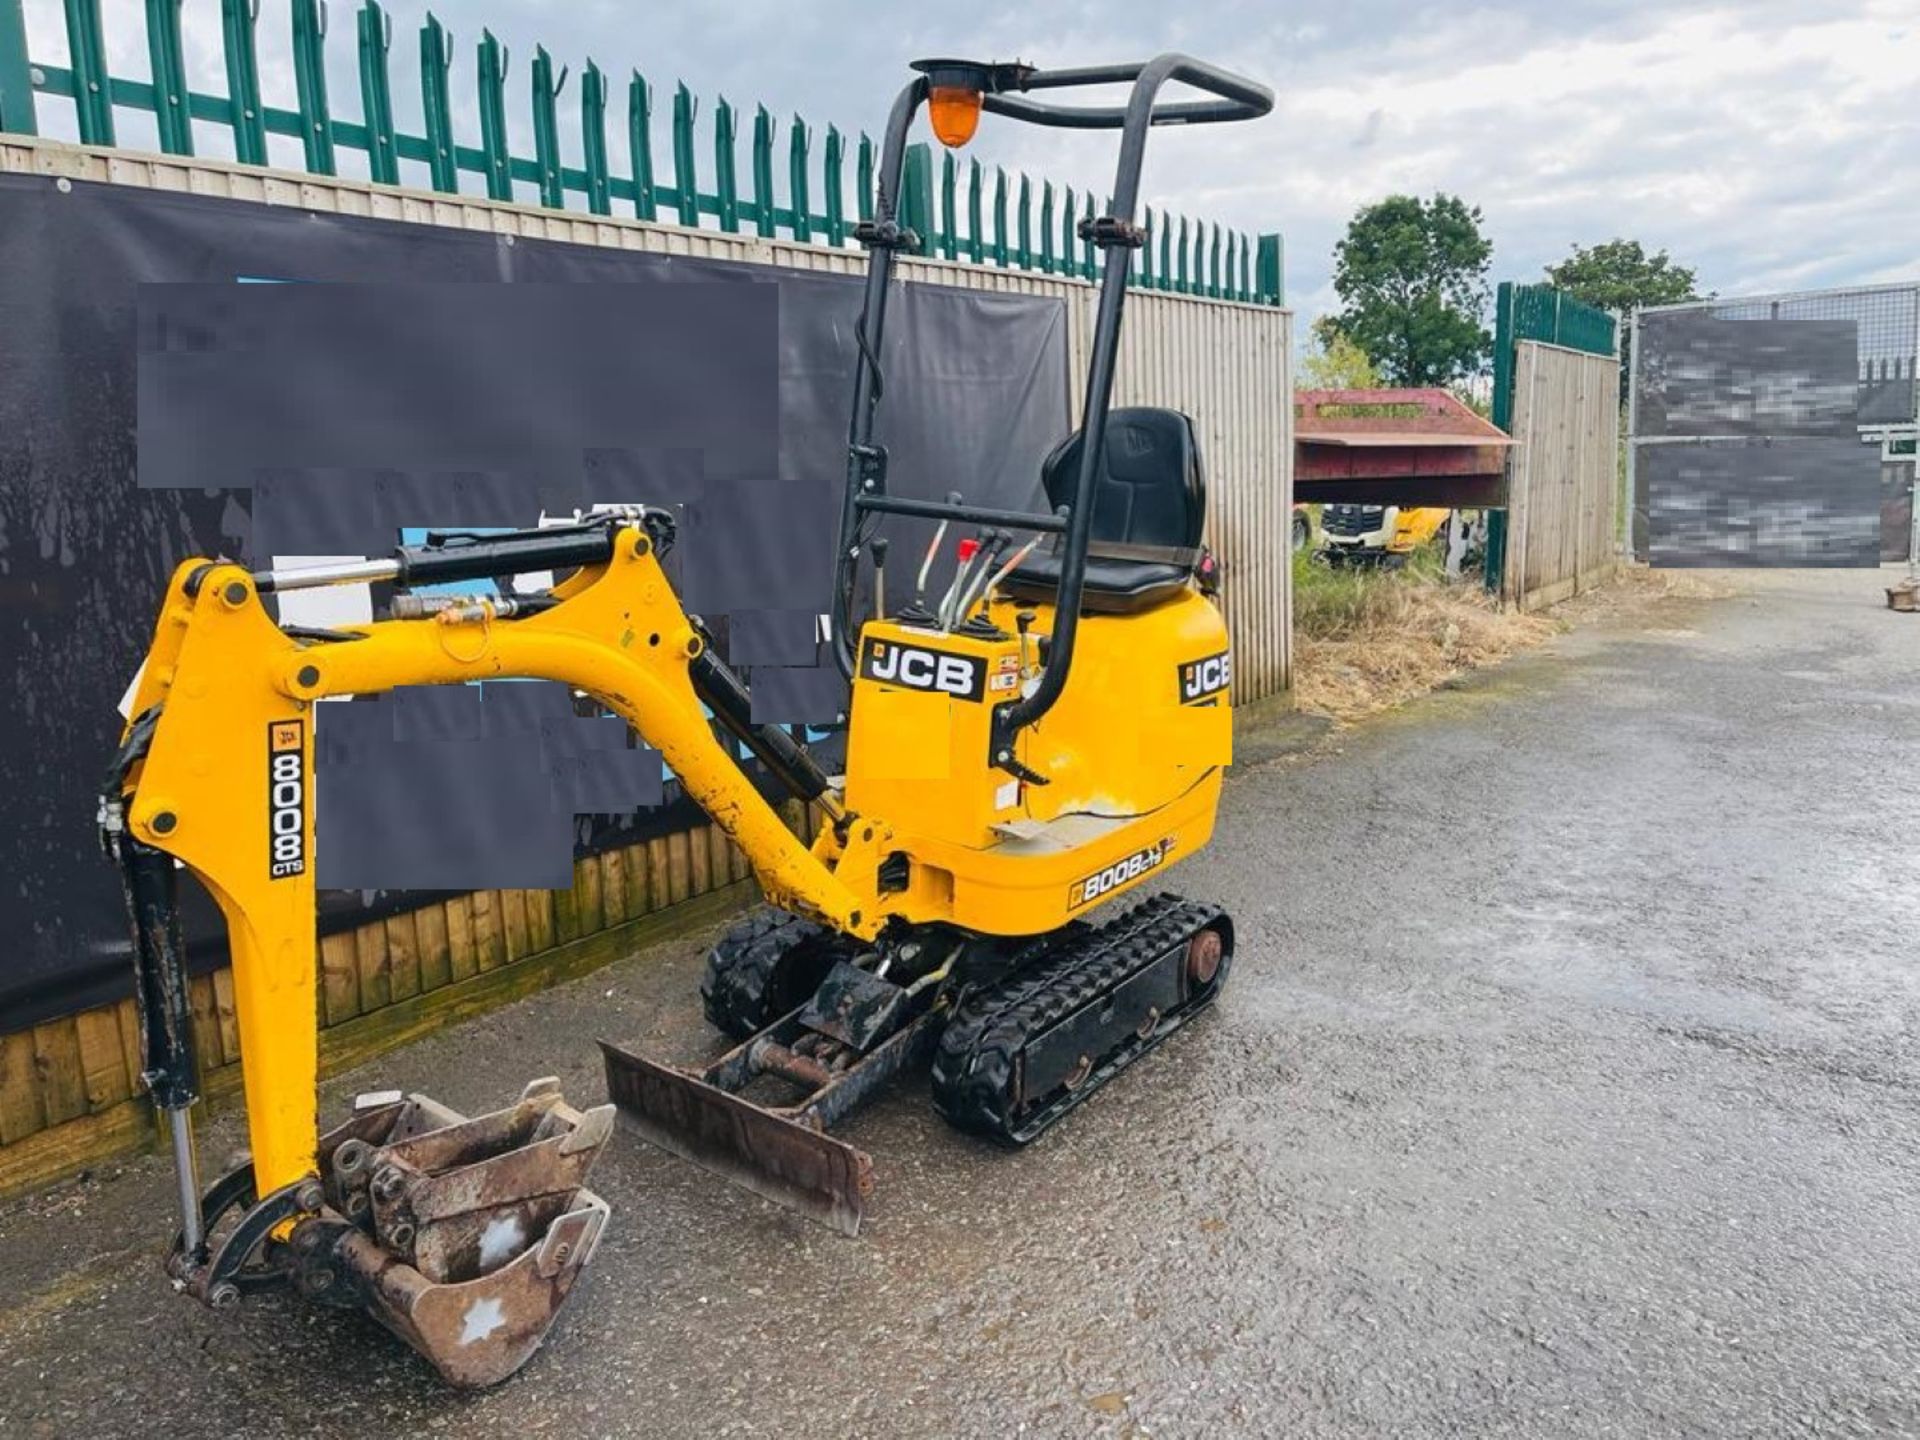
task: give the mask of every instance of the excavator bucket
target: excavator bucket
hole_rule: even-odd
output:
[[[353,1118],[321,1139],[319,1154],[325,1201],[319,1213],[298,1221],[288,1238],[292,1283],[302,1292],[325,1303],[363,1307],[423,1355],[451,1385],[488,1386],[516,1372],[536,1351],[592,1255],[609,1213],[606,1204],[584,1184],[612,1131],[613,1107],[604,1105],[582,1113],[565,1104],[556,1079],[532,1081],[513,1106],[469,1119],[427,1098],[390,1092],[360,1097]]]

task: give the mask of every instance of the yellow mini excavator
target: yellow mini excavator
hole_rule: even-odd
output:
[[[844,777],[830,777],[786,729],[753,722],[748,689],[681,605],[660,563],[675,535],[670,513],[638,504],[540,531],[432,536],[385,559],[255,573],[223,559],[187,561],[174,572],[101,803],[102,834],[122,870],[132,918],[147,1083],[172,1132],[183,1217],[168,1266],[181,1288],[218,1307],[261,1285],[289,1285],[316,1302],[370,1310],[457,1384],[487,1384],[513,1372],[536,1348],[591,1255],[609,1212],[585,1181],[612,1128],[612,1106],[575,1110],[551,1080],[536,1081],[508,1108],[469,1120],[419,1095],[369,1094],[331,1131],[317,1129],[313,732],[319,700],[409,686],[528,676],[571,685],[629,721],[750,859],[770,906],[737,925],[712,952],[702,989],[709,1017],[744,1042],[705,1071],[683,1071],[604,1046],[610,1093],[661,1144],[853,1231],[872,1185],[867,1157],[824,1132],[891,1075],[930,1058],[936,1107],[956,1125],[1015,1145],[1031,1139],[1212,1001],[1228,976],[1234,931],[1217,906],[1138,891],[1209,840],[1231,739],[1229,648],[1202,539],[1205,482],[1191,420],[1172,410],[1108,406],[1148,127],[1254,118],[1272,105],[1264,87],[1174,54],[1146,63],[1060,71],[946,60],[922,62],[890,114],[874,216],[857,231],[869,255],[832,617],[835,658],[854,689]],[[965,143],[983,111],[1043,125],[1120,130],[1121,154],[1110,213],[1081,225],[1105,256],[1082,428],[1044,462],[1045,513],[890,495],[885,451],[872,440],[891,265],[919,243],[895,212],[907,131],[922,104],[944,143]],[[213,894],[229,929],[251,1158],[202,1193],[189,1118],[197,1090],[176,890],[176,860]],[[383,582],[402,590],[544,571],[563,577],[545,594],[394,607],[397,616],[326,631],[277,624],[264,597],[308,587]],[[948,591],[884,606],[885,517],[923,517],[973,531]],[[795,838],[736,757],[743,745],[779,785],[830,817],[810,848]],[[1051,90],[1129,84],[1124,104],[1067,107],[1033,97]],[[870,619],[855,622],[862,559],[872,561]],[[801,1092],[777,1105],[745,1093],[759,1079]],[[1169,81],[1205,94],[1158,101]]]

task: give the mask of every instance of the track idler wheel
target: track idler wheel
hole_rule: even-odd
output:
[[[1233,943],[1232,921],[1217,907],[1162,894],[1139,902],[1095,928],[1064,932],[1036,946],[1033,960],[993,984],[970,992],[955,1008],[938,1045],[932,1071],[934,1107],[955,1127],[1011,1145],[1025,1145],[1056,1123],[1111,1078],[1146,1055],[1214,1000],[1230,972]]]
[[[733,925],[709,952],[700,987],[705,1016],[717,1029],[740,1040],[750,1037],[803,1004],[816,990],[837,961],[852,959],[856,944],[824,927],[773,907],[760,907]]]

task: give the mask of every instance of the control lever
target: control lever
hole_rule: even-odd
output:
[[[869,544],[874,574],[874,619],[883,620],[887,617],[884,599],[884,579],[885,563],[889,545],[888,539],[884,536],[873,539]]]
[[[988,584],[988,577],[1000,555],[1012,541],[1012,535],[1007,531],[995,529],[989,531],[985,548],[966,588],[962,593],[952,619],[957,624],[964,623]]]
[[[934,623],[936,616],[925,604],[925,591],[931,567],[943,541],[948,527],[948,521],[943,518],[937,526],[918,572],[913,600],[902,611],[899,618],[910,623],[923,625]],[[962,498],[959,492],[948,492],[947,503],[958,507]]]
[[[938,625],[943,630],[950,630],[954,622],[954,611],[962,592],[970,581],[973,570],[984,552],[988,532],[984,530],[971,537],[960,541],[957,547],[957,564],[953,579],[938,608]]]
[[[1015,614],[1017,628],[1022,682],[1028,680],[1036,673],[1037,667],[1032,658],[1030,644],[1030,631],[1037,617],[1037,612],[1031,609],[1022,609]]]

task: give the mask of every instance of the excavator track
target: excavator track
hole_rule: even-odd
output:
[[[705,1016],[717,1029],[740,1040],[750,1037],[803,1003],[824,979],[836,961],[854,957],[855,943],[820,925],[771,906],[760,906],[733,925],[709,951],[700,986]]]
[[[1164,894],[1149,898],[1099,927],[1073,927],[1029,966],[961,998],[944,1030],[932,1064],[934,1106],[953,1126],[1014,1147],[1027,1144],[1184,1024],[1214,999],[1226,981],[1233,950],[1232,922],[1218,906]]]

